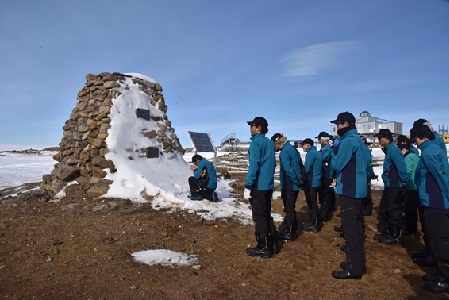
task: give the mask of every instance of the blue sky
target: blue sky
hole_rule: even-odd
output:
[[[155,79],[162,85],[170,119],[183,146],[191,147],[187,131],[209,132],[216,146],[230,132],[242,140],[250,140],[249,128],[246,121],[262,115],[269,121],[269,136],[280,131],[292,139],[314,138],[320,131],[330,131],[330,122],[340,112],[348,110],[358,116],[364,109],[377,117],[403,123],[408,132],[414,120],[422,117],[431,121],[433,125],[449,125],[449,0],[378,0],[374,1],[342,0],[307,1],[303,0],[264,1],[172,0],[140,0],[119,1],[113,0],[43,1],[0,0],[0,144],[19,144],[57,146],[62,138],[62,128],[76,104],[77,93],[84,86],[86,74],[106,72],[140,73]]]

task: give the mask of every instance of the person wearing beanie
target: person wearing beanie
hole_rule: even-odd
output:
[[[361,279],[366,270],[366,257],[364,243],[364,237],[362,215],[362,199],[367,196],[367,178],[366,171],[369,163],[370,153],[357,132],[355,124],[356,120],[352,113],[344,112],[338,115],[337,119],[330,122],[337,125],[337,132],[340,137],[338,153],[332,159],[331,164],[333,169],[336,173],[336,183],[335,190],[339,198],[341,219],[343,235],[345,240],[345,247],[346,261],[340,264],[341,270],[336,270],[332,272],[332,276],[336,279]]]
[[[297,236],[298,222],[295,207],[298,195],[303,185],[304,181],[301,171],[303,167],[301,157],[296,149],[287,141],[287,137],[280,133],[277,133],[270,138],[274,143],[277,150],[280,151],[279,157],[280,167],[280,173],[279,173],[281,188],[281,195],[283,202],[285,217],[278,233],[278,238],[282,240],[289,241],[295,240]]]
[[[257,244],[256,247],[247,248],[247,254],[250,256],[256,256],[264,258],[270,258],[275,253],[279,252],[277,241],[277,236],[273,220],[271,216],[271,201],[274,185],[274,177],[276,161],[275,154],[275,147],[272,141],[265,136],[268,131],[268,124],[266,119],[262,117],[256,117],[251,121],[247,122],[250,127],[251,137],[251,143],[248,150],[249,162],[248,172],[245,183],[243,197],[250,202],[252,209],[252,218],[255,223],[255,232]]]
[[[418,164],[419,158],[416,154],[412,153],[410,150],[413,146],[411,145],[409,139],[402,135],[397,138],[397,146],[401,151],[405,162],[407,174],[407,180],[406,187],[405,191],[403,195],[404,219],[404,228],[403,235],[412,234],[417,233],[418,211],[419,203],[419,198],[418,194],[417,187],[414,181],[416,168]]]
[[[438,270],[436,273],[422,276],[425,282],[424,288],[434,293],[449,292],[449,167],[447,155],[434,141],[436,137],[429,127],[425,125],[419,125],[414,127],[416,143],[421,151],[420,159],[416,170],[415,181],[418,188],[419,197],[425,221],[425,229],[430,247],[433,254],[438,259]]]
[[[192,158],[192,164],[190,168],[193,172],[193,176],[189,177],[188,181],[189,183],[191,195],[188,197],[192,200],[199,200],[206,199],[212,201],[216,201],[217,197],[215,191],[217,187],[217,175],[216,170],[214,166],[211,162],[204,158],[200,155],[194,155]]]
[[[409,150],[412,154],[413,153],[418,156],[420,155],[418,150],[414,145],[413,141],[408,138],[407,136],[403,135],[399,135],[397,139],[397,143],[398,147],[399,145],[408,143],[410,145]]]
[[[426,233],[425,218],[421,205],[418,210],[419,218],[421,225],[421,230],[422,230],[425,249],[423,251],[417,252],[412,254],[414,262],[421,266],[428,267],[432,267],[437,265],[437,261],[433,254],[428,241],[428,237]],[[434,144],[441,149],[447,156],[447,149],[445,144],[443,140],[437,132],[433,130],[431,123],[425,119],[421,118],[413,122],[413,126],[410,130],[410,141],[416,145],[416,135],[418,128],[424,128],[421,126],[426,126],[434,135],[435,139],[429,139],[429,142]],[[417,155],[420,156],[419,152]],[[416,147],[413,147],[412,150]]]
[[[380,224],[377,226],[382,229],[380,234],[375,234],[374,239],[386,245],[395,245],[400,244],[400,239],[402,235],[403,227],[403,214],[402,195],[407,182],[407,173],[404,158],[401,151],[393,142],[393,137],[390,129],[380,129],[375,136],[379,139],[379,143],[382,147],[382,150],[385,154],[382,177],[384,184],[384,188],[379,208]]]
[[[429,141],[436,144],[439,147],[447,154],[447,149],[443,139],[441,137],[433,128],[430,122],[425,119],[420,118],[413,123],[413,127],[410,131],[410,138],[411,142],[416,143],[415,139],[416,139],[416,129],[423,125],[427,127],[430,131],[434,133],[435,139]]]
[[[335,191],[332,185],[334,177],[331,164],[331,160],[334,155],[334,152],[330,141],[332,141],[332,136],[325,131],[319,133],[317,137],[318,142],[321,146],[320,151],[322,155],[322,169],[321,186],[319,190],[320,214],[322,221],[328,221],[331,219],[333,210],[334,210],[336,200],[335,195]]]
[[[302,226],[304,231],[316,233],[320,231],[321,223],[321,217],[319,216],[318,199],[318,192],[321,186],[321,178],[322,156],[321,152],[318,152],[315,146],[313,146],[314,143],[312,139],[306,138],[302,143],[302,148],[304,152],[306,152],[304,167],[307,179],[305,184],[304,189],[306,200],[309,210],[309,217],[307,221]]]

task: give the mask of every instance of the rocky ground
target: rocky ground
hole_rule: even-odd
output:
[[[449,299],[449,294],[434,295],[422,289],[423,283],[421,276],[432,269],[421,268],[411,262],[410,253],[421,249],[421,235],[404,236],[402,245],[386,246],[373,240],[377,222],[376,217],[381,191],[372,191],[376,209],[373,216],[366,217],[366,232],[367,272],[362,280],[334,280],[330,274],[346,258],[339,249],[344,240],[332,229],[339,224],[338,211],[319,233],[301,233],[296,241],[283,244],[281,252],[270,259],[255,258],[246,256],[246,248],[254,243],[253,226],[244,226],[231,219],[207,221],[197,215],[178,212],[154,211],[150,203],[138,204],[120,199],[89,199],[74,188],[69,190],[68,196],[57,203],[35,190],[18,196],[6,197],[12,193],[16,193],[17,189],[2,190],[0,205],[0,299],[229,299]],[[165,249],[199,255],[199,266],[172,268],[145,265],[134,261],[130,254],[147,249]],[[234,178],[233,187],[240,197],[245,174],[237,171],[244,168],[244,157],[220,157],[219,166],[220,174]],[[304,221],[306,214],[305,198],[301,191],[297,209],[299,218]],[[273,210],[282,214],[282,200],[273,199]],[[28,184],[27,189],[38,184]]]

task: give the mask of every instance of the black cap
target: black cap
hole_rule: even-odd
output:
[[[330,121],[332,123],[337,125],[340,124],[344,123],[346,121],[350,124],[355,124],[356,120],[353,114],[347,111],[345,112],[339,113],[336,120]]]
[[[331,135],[326,132],[322,131],[322,133],[321,131],[317,137],[314,137],[318,139],[324,138],[328,138],[331,139],[332,137]]]
[[[256,117],[251,121],[247,121],[248,125],[253,125],[257,126],[268,127],[268,123],[266,119],[263,117]]]
[[[314,143],[312,139],[308,138],[307,138],[303,140],[301,144],[303,145],[304,144],[309,144],[313,146]]]
[[[388,129],[380,129],[378,133],[373,136],[380,138],[383,137],[390,139],[388,140],[393,140],[392,134],[390,130]]]

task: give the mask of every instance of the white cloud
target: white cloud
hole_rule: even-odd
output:
[[[313,76],[320,75],[325,70],[329,68],[337,62],[338,62],[338,55],[354,48],[359,43],[351,41],[345,41],[343,42],[336,42],[316,44],[301,48],[299,48],[285,55],[281,62],[283,69],[283,75],[286,77],[294,77]]]

